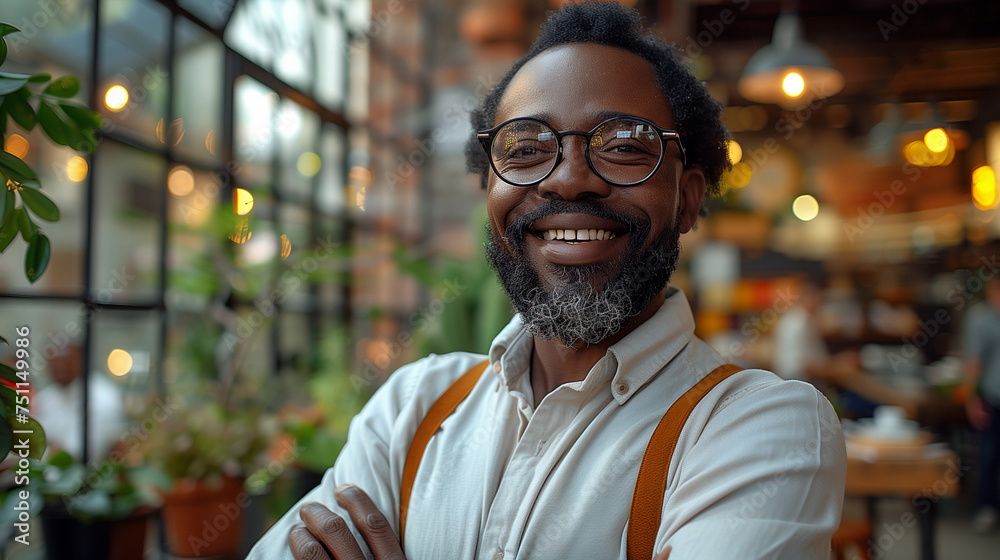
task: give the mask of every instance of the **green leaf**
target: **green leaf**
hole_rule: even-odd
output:
[[[16,200],[13,190],[7,188],[4,184],[3,186],[0,186],[0,224],[4,221],[8,215],[14,208]]]
[[[96,112],[69,104],[61,103],[59,105],[72,120],[82,129],[101,129],[103,122],[101,115]]]
[[[27,101],[30,94],[26,87],[21,89],[5,98],[4,105],[7,112],[16,123],[27,131],[31,131],[36,123],[36,116],[34,111]]]
[[[26,242],[30,242],[37,232],[37,227],[31,219],[23,207],[15,209],[18,228],[21,233],[22,237]]]
[[[13,446],[13,434],[11,428],[6,421],[0,421],[0,457],[6,458]]]
[[[16,236],[18,231],[18,216],[12,211],[7,217],[0,221],[0,252],[4,251],[10,243]]]
[[[18,183],[24,185],[40,188],[40,184],[38,178],[34,172],[24,161],[10,153],[5,151],[0,151],[0,173]]]
[[[22,380],[18,378],[15,371],[12,367],[5,364],[0,363],[0,378],[9,381],[13,383],[21,382]]]
[[[9,346],[9,342],[2,336],[0,336],[0,342],[2,342],[4,344]]]
[[[47,82],[51,79],[51,75],[48,73],[40,73],[33,75],[29,78],[28,83],[36,84],[41,83]]]
[[[12,25],[5,23],[0,23],[0,37],[4,37],[9,34],[17,32],[20,32],[20,29]]]
[[[5,40],[0,37],[0,65],[5,61],[8,51]]]
[[[31,76],[27,75],[0,72],[0,95],[6,95],[15,91],[16,91],[25,85]]]
[[[24,205],[40,218],[47,221],[52,222],[58,221],[60,217],[60,213],[58,207],[43,193],[39,190],[28,187],[20,189],[20,195]]]
[[[46,269],[50,256],[50,243],[47,237],[39,231],[32,239],[29,243],[28,249],[25,256],[25,274],[29,282],[33,283],[39,279]]]
[[[17,399],[17,394],[14,389],[3,384],[0,384],[0,400],[3,404],[3,408],[5,412],[14,412]],[[4,414],[4,416],[8,416],[8,414]]]
[[[19,438],[28,440],[28,457],[40,460],[46,451],[47,441],[46,435],[43,428],[37,420],[30,416],[26,416],[27,421],[24,423],[19,423],[17,429],[31,432],[26,438],[22,437],[26,434],[17,434]]]
[[[64,98],[68,98],[72,97],[78,93],[80,88],[80,83],[78,77],[68,75],[57,79],[47,86],[43,93],[44,93]]]
[[[55,142],[79,150],[87,149],[88,144],[80,130],[79,126],[72,120],[60,106],[51,104],[43,99],[37,114],[38,119],[44,131]]]
[[[63,469],[67,468],[75,462],[74,457],[64,450],[61,450],[48,460],[48,463],[53,466]]]

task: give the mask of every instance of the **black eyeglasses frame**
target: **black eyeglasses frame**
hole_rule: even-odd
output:
[[[573,130],[558,131],[548,123],[540,119],[529,117],[516,117],[505,121],[487,130],[477,131],[476,137],[485,152],[491,168],[499,179],[514,186],[527,187],[536,185],[548,178],[561,162],[563,154],[563,147],[562,138],[566,136],[575,135],[583,136],[586,140],[585,149],[585,158],[591,171],[603,180],[615,186],[625,187],[638,185],[650,179],[658,170],[663,161],[667,142],[675,141],[680,152],[682,164],[686,167],[686,153],[679,134],[676,130],[662,128],[646,119],[629,115],[617,115],[599,123],[589,131]],[[590,152],[590,146],[593,136],[601,127],[610,122],[618,119],[631,119],[647,125],[656,131],[661,144],[660,157],[650,173],[643,179],[629,183],[622,183],[609,180],[596,169],[591,159]],[[551,168],[543,177],[528,183],[516,183],[504,178],[496,168],[491,153],[491,146],[497,133],[505,126],[515,121],[530,121],[540,123],[554,132],[558,148],[555,161]]]

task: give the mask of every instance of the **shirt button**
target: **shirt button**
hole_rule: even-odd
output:
[[[503,560],[501,559],[505,556],[504,555],[503,551],[499,551],[493,556],[493,560]]]
[[[501,371],[501,366],[500,362],[497,362],[493,363],[493,368],[494,372],[499,374]]]
[[[627,383],[623,382],[618,384],[617,383],[616,389],[617,393],[621,395],[627,394],[629,390],[629,386]]]

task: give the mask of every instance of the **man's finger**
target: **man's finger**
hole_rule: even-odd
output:
[[[294,559],[299,560],[331,560],[331,558],[323,546],[309,531],[305,526],[298,526],[289,533],[288,542]]]
[[[347,510],[355,526],[359,529],[377,560],[405,560],[404,555],[397,537],[385,516],[376,507],[366,493],[356,486],[349,484],[344,484],[336,488],[335,494],[337,503]]]
[[[322,505],[317,503],[310,503],[303,506],[300,511],[300,516],[304,521],[309,532],[324,545],[336,560],[366,560],[354,536],[345,520]]]

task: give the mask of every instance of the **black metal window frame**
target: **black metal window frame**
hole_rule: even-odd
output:
[[[0,299],[80,303],[88,318],[103,311],[116,311],[158,314],[158,338],[152,346],[157,359],[149,365],[157,391],[163,397],[167,392],[164,374],[168,329],[168,266],[167,257],[169,249],[167,175],[172,165],[181,164],[195,170],[213,173],[222,178],[219,193],[220,203],[224,204],[240,184],[230,171],[235,160],[235,88],[237,80],[245,75],[277,93],[280,100],[290,100],[318,116],[322,126],[315,142],[321,142],[324,130],[332,128],[343,135],[342,172],[345,186],[349,151],[347,133],[351,127],[345,116],[348,97],[347,77],[351,69],[346,62],[343,70],[344,93],[340,110],[335,112],[321,103],[308,91],[302,91],[279,78],[272,72],[239,53],[224,42],[224,33],[240,2],[235,0],[223,26],[215,27],[184,8],[175,0],[148,0],[169,9],[169,29],[166,53],[166,75],[169,82],[164,122],[172,123],[176,112],[177,91],[175,69],[178,30],[181,20],[187,20],[216,37],[224,49],[224,66],[220,146],[221,162],[213,167],[178,154],[168,142],[156,145],[118,128],[101,132],[100,140],[130,147],[161,158],[166,164],[159,180],[158,250],[159,273],[155,298],[149,301],[123,303],[98,299],[93,280],[95,257],[95,206],[96,182],[94,170],[102,151],[100,147],[88,157],[89,172],[86,179],[83,214],[82,287],[78,294],[59,294],[0,292]],[[81,461],[86,464],[90,460],[89,407],[89,377],[93,354],[94,320],[85,320],[82,330],[82,414],[81,423],[83,448]],[[93,26],[90,41],[90,67],[76,70],[88,78],[88,102],[91,109],[98,110],[100,101],[101,10],[102,0],[91,0]],[[316,285],[310,285],[313,303],[305,311],[308,315],[311,349],[315,348],[320,330],[320,315],[334,313],[344,326],[352,320],[348,286],[340,287],[339,309],[322,309],[316,303]],[[275,301],[274,319],[271,323],[270,340],[274,348],[272,370],[275,374],[291,360],[281,352],[280,333],[282,306]],[[313,198],[309,230],[313,240],[319,234],[315,198],[320,177],[312,176],[310,186]],[[341,240],[351,239],[353,225],[345,204],[337,217]],[[271,156],[272,179],[277,187],[282,163],[276,146]],[[275,224],[280,226],[280,214],[277,210],[283,202],[280,188],[272,188]],[[345,13],[341,13],[347,46],[354,39]],[[238,299],[235,304],[252,304]]]

